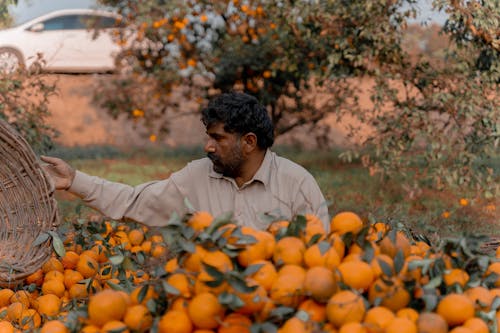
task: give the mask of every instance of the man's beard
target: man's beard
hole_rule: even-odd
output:
[[[232,151],[231,151],[229,156],[226,161],[221,161],[219,157],[213,153],[208,153],[207,155],[213,163],[213,167],[214,171],[221,174],[225,176],[234,178],[240,174],[243,163],[243,158],[236,145]]]

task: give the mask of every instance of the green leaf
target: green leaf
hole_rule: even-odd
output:
[[[115,255],[108,258],[112,265],[117,266],[123,263],[123,262],[125,258],[123,255]]]
[[[119,291],[126,291],[124,290],[126,289],[121,286],[109,280],[108,281],[107,279],[106,284],[110,286],[111,289]]]
[[[178,296],[180,295],[180,291],[176,288],[174,287],[164,280],[161,281],[162,285],[162,286],[165,292],[172,295]]]
[[[258,286],[248,286],[245,280],[233,276],[229,278],[228,277],[228,281],[231,286],[237,291],[243,293],[249,293],[254,291],[257,287]]]
[[[394,258],[394,269],[396,274],[399,274],[403,268],[405,263],[405,259],[403,251],[400,249],[399,248]]]
[[[142,303],[145,298],[147,294],[148,290],[150,287],[149,285],[145,285],[141,287],[138,294],[137,299],[139,303]]]
[[[50,238],[50,234],[45,232],[41,233],[40,233],[36,239],[34,241],[32,245],[34,247],[40,245],[45,242]]]
[[[245,276],[249,276],[252,275],[258,271],[259,271],[262,266],[264,266],[264,264],[251,264],[244,270],[242,274]]]
[[[203,267],[206,272],[212,277],[216,279],[222,279],[224,278],[224,274],[215,267],[206,263],[202,262]]]
[[[386,262],[383,259],[377,258],[377,260],[382,271],[385,276],[390,277],[393,275],[393,270],[391,266]]]
[[[188,199],[186,196],[184,199],[184,204],[186,208],[187,208],[190,213],[192,213],[196,212],[196,210],[189,200]]]
[[[52,242],[54,250],[57,254],[58,256],[63,257],[64,257],[66,253],[63,242],[62,241],[57,233],[53,231],[48,231],[48,232],[52,238]]]

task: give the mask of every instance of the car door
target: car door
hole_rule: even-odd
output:
[[[82,32],[82,41],[81,45],[85,45],[85,49],[82,50],[82,57],[87,65],[96,69],[109,70],[114,69],[114,60],[115,56],[120,50],[119,45],[113,41],[113,34],[116,28],[116,18],[111,16],[97,15],[85,15],[81,17],[81,22],[84,28]]]
[[[41,56],[45,68],[50,69],[64,64],[67,57],[67,53],[66,46],[71,37],[72,30],[68,28],[74,24],[74,15],[62,15],[60,16],[56,16],[37,23],[27,28],[27,33],[29,34],[31,47],[30,57],[36,57],[37,54]]]

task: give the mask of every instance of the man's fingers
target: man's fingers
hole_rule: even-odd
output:
[[[52,164],[57,164],[60,160],[59,158],[51,157],[43,155],[41,155],[40,158],[42,161]]]

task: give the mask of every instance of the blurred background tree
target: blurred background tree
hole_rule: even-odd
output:
[[[40,152],[46,151],[52,147],[53,143],[52,139],[56,137],[57,132],[45,122],[49,114],[48,100],[51,95],[55,93],[56,88],[55,84],[45,80],[44,77],[37,72],[31,72],[26,69],[22,68],[13,73],[4,72],[0,70],[0,119],[6,120],[10,124],[19,131],[21,135],[25,138],[35,151]],[[7,27],[11,25],[13,21],[8,10],[9,5],[17,4],[17,0],[0,0],[0,27]]]
[[[203,105],[212,94],[222,91],[240,90],[254,95],[268,107],[278,135],[308,123],[311,136],[321,132],[322,120],[329,115],[355,117],[363,126],[351,127],[351,137],[364,138],[362,143],[343,155],[346,160],[359,155],[372,174],[384,177],[405,176],[404,185],[409,195],[417,195],[423,185],[441,189],[448,185],[474,187],[490,198],[498,193],[498,168],[499,114],[499,2],[440,0],[434,3],[435,8],[446,11],[450,17],[440,31],[448,36],[449,44],[438,60],[424,56],[411,58],[402,45],[408,20],[415,16],[414,0],[314,1],[259,0],[175,1],[100,0],[103,4],[113,7],[135,28],[117,39],[125,46],[122,61],[128,65],[128,74],[118,76],[112,84],[103,85],[98,94],[100,103],[116,116],[124,112],[134,119],[141,118],[146,125],[160,124],[156,129],[158,135],[169,130],[169,120],[161,120],[166,111],[179,109],[172,94],[176,92]],[[361,79],[370,79],[372,105],[362,107],[359,101]]]

